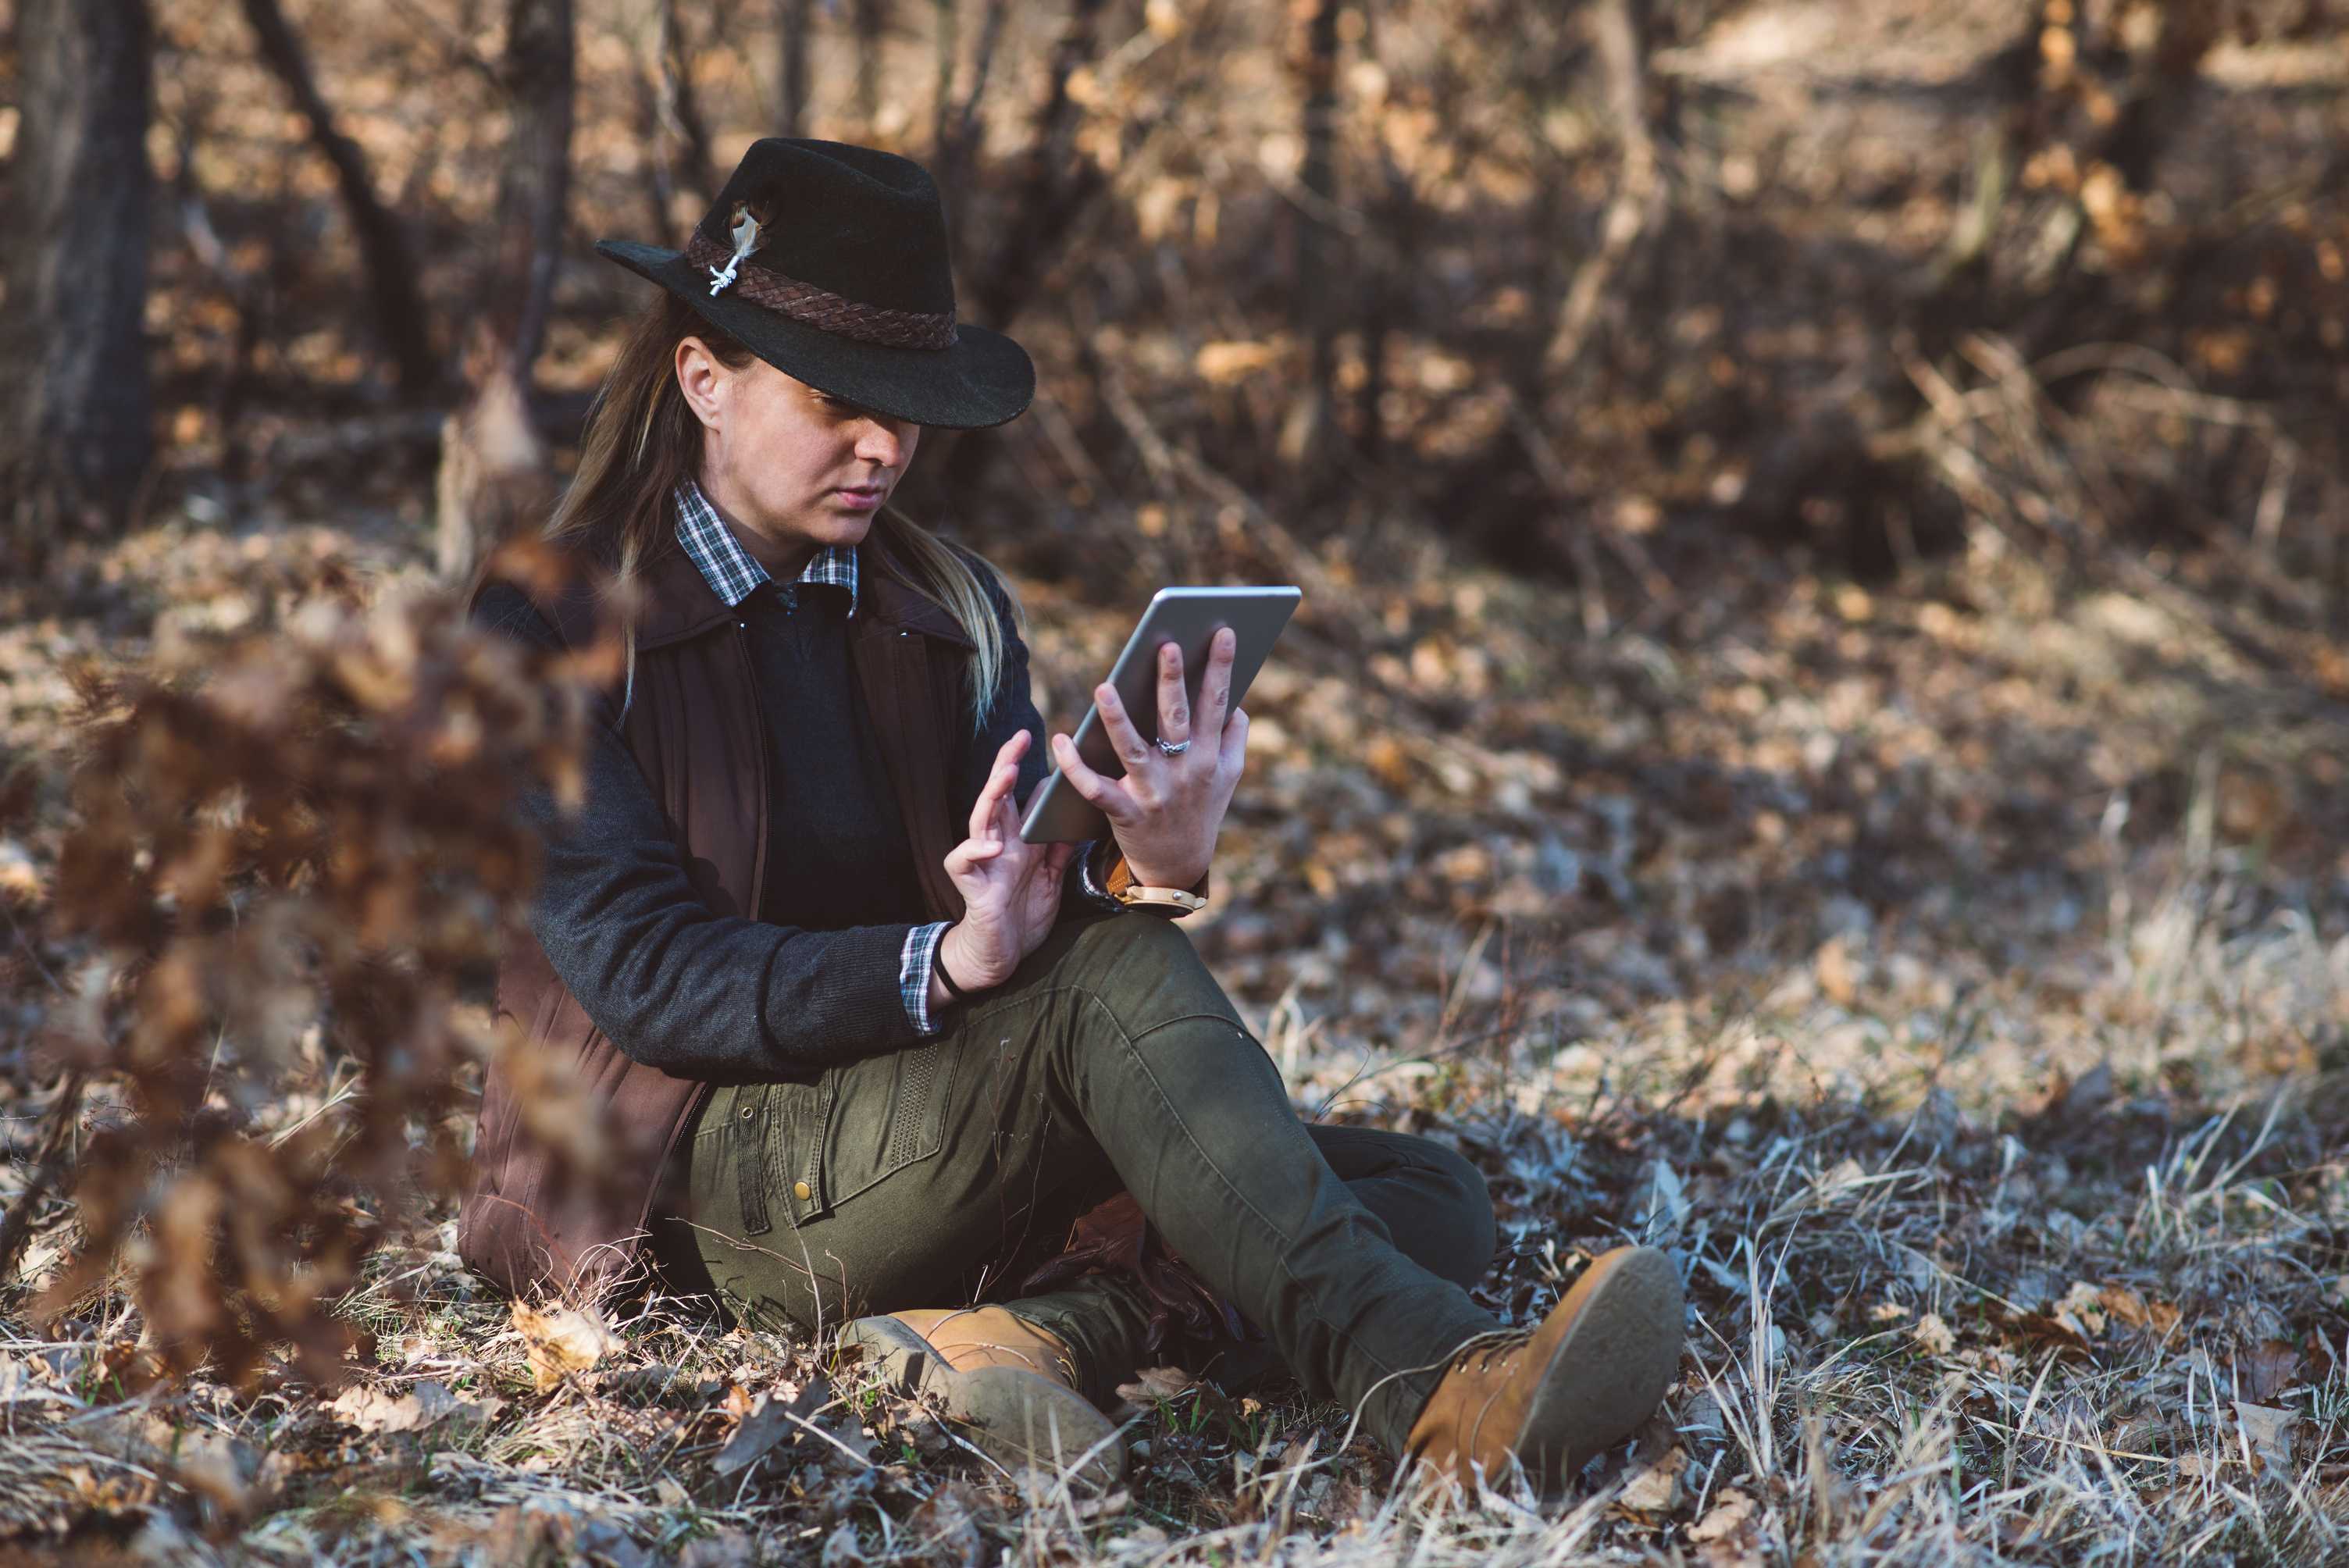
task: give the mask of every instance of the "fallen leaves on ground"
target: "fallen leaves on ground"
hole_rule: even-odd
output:
[[[622,1342],[594,1307],[560,1306],[542,1312],[518,1300],[512,1305],[512,1323],[523,1340],[527,1360],[538,1392],[544,1393],[560,1385],[566,1377],[593,1369],[603,1359],[622,1348]]]

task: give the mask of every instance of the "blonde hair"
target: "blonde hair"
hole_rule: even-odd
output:
[[[728,368],[740,368],[754,357],[750,350],[665,290],[632,327],[590,413],[574,478],[543,531],[549,544],[585,552],[616,573],[616,600],[623,607],[626,663],[631,694],[636,648],[632,605],[639,571],[674,537],[673,491],[698,472],[703,449],[702,426],[686,402],[675,372],[675,347],[685,336],[698,337]],[[861,553],[864,562],[939,603],[975,645],[965,669],[976,728],[985,727],[1009,655],[1007,639],[981,573],[999,588],[1017,624],[1022,618],[1018,600],[996,569],[975,554],[942,541],[894,508],[879,510]]]

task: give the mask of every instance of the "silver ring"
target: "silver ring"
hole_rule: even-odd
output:
[[[1170,743],[1163,738],[1157,738],[1154,742],[1163,754],[1169,758],[1179,757],[1190,748],[1192,742],[1188,739],[1176,743]]]

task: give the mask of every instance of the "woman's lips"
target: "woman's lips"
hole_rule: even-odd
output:
[[[854,511],[874,511],[886,499],[887,491],[883,486],[867,487],[840,487],[835,492],[844,506]]]

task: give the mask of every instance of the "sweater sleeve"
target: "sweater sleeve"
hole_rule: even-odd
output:
[[[920,1043],[899,989],[901,959],[910,923],[814,933],[711,912],[694,889],[653,791],[624,741],[610,701],[599,700],[590,727],[585,805],[564,818],[542,788],[524,803],[543,832],[541,876],[529,923],[555,973],[595,1025],[629,1057],[677,1076],[709,1081],[752,1081],[795,1075]],[[475,619],[491,630],[543,646],[560,646],[559,638],[519,590],[500,584],[481,595]]]

